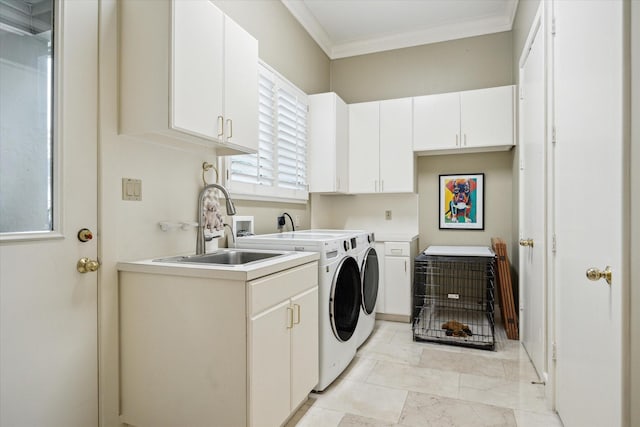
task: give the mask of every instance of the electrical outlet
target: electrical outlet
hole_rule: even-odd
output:
[[[391,220],[392,218],[392,211],[390,210],[385,210],[385,220]]]
[[[277,217],[277,226],[278,230],[282,230],[285,224],[285,219],[284,215]]]
[[[294,218],[294,222],[296,227],[299,227],[300,225],[300,215],[295,215]]]

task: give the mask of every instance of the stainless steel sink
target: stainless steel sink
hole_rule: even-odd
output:
[[[155,259],[154,262],[181,263],[211,264],[228,265],[241,265],[264,260],[280,256],[286,255],[286,252],[259,252],[247,250],[226,249],[207,254],[186,256],[180,256],[167,258]]]

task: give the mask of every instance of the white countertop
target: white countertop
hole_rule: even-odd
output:
[[[154,259],[161,259],[170,257],[174,255],[138,261],[120,262],[116,265],[119,271],[192,277],[199,277],[216,279],[235,280],[244,282],[318,260],[320,255],[315,252],[286,252],[285,255],[245,264],[235,265],[180,263],[154,261]],[[270,251],[250,250],[254,252],[283,252],[285,251]]]
[[[418,238],[418,234],[404,233],[378,233],[374,233],[375,241],[380,242],[410,242]]]
[[[457,256],[465,256],[488,257],[494,257],[495,255],[492,249],[487,246],[430,246],[422,252],[426,255]]]

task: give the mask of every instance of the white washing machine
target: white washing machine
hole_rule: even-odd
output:
[[[352,238],[355,243],[355,236],[337,233],[286,232],[273,234],[250,236],[237,238],[236,247],[241,248],[318,252],[320,256],[318,276],[319,290],[319,381],[314,390],[323,391],[339,376],[354,358],[358,345],[356,331],[361,309],[361,280],[359,264],[351,248]]]
[[[378,255],[374,247],[375,243],[374,234],[363,230],[312,229],[300,231],[297,233],[317,234],[321,233],[326,234],[349,236],[349,240],[353,256],[357,259],[360,270],[361,278],[361,309],[357,327],[355,332],[358,347],[364,343],[371,334],[375,326],[376,307],[379,284],[379,272]]]

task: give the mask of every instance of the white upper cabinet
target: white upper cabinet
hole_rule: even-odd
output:
[[[188,1],[160,1],[154,2],[132,1],[121,2],[120,39],[120,132],[170,144],[196,143],[216,148],[218,155],[249,153],[256,152],[258,147],[258,42],[210,2],[206,0]]]
[[[507,150],[514,145],[514,86],[499,87],[460,92],[414,97],[414,116],[413,127],[414,131],[413,150],[422,154],[441,154],[454,152],[459,149],[468,152]]]
[[[380,137],[379,132],[379,101],[349,105],[349,193],[374,193],[379,192],[379,161],[380,157],[379,148]]]
[[[460,92],[460,112],[462,143],[462,147],[483,147],[500,146],[509,147],[514,144],[514,86],[501,87]]]
[[[322,193],[348,193],[348,161],[349,151],[348,147],[349,127],[348,107],[342,99],[334,93],[324,93],[308,96],[309,113],[308,132],[309,192]]]
[[[412,148],[412,110],[412,98],[403,98],[383,101],[380,102],[380,170],[381,192],[392,193],[415,192],[414,179],[414,154]]]
[[[413,147],[414,151],[448,149],[453,149],[457,148],[459,144],[460,122],[460,98],[459,93],[446,93],[442,94],[423,96],[414,98],[414,117],[413,124],[414,134]]]
[[[352,104],[349,105],[349,192],[354,194],[365,193],[393,193],[414,192],[414,157],[412,149],[412,98],[399,99]]]

